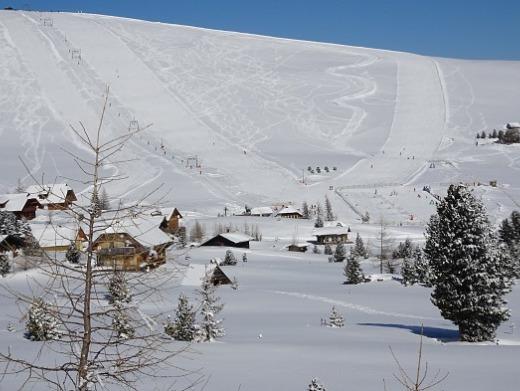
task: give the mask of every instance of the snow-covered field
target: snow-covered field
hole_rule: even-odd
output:
[[[381,217],[390,237],[396,242],[408,238],[421,241],[424,224],[434,210],[432,195],[421,190],[428,185],[434,194],[443,195],[449,182],[459,181],[474,184],[498,180],[498,187],[474,186],[488,208],[493,223],[505,217],[520,204],[519,147],[483,142],[476,146],[474,134],[520,120],[520,62],[439,59],[388,51],[271,38],[95,15],[0,11],[0,154],[4,169],[0,179],[0,193],[11,191],[20,177],[25,185],[33,183],[18,158],[22,159],[35,177],[68,182],[80,193],[84,188],[70,179],[80,175],[62,148],[81,154],[85,153],[68,126],[82,121],[89,130],[96,127],[106,83],[111,90],[105,129],[108,135],[126,134],[132,125],[153,125],[128,144],[121,159],[133,159],[122,168],[131,180],[108,186],[110,195],[133,200],[161,183],[168,192],[166,204],[180,208],[190,224],[197,218],[211,234],[214,225],[228,220],[214,217],[227,206],[231,210],[280,202],[315,203],[328,194],[339,218],[374,246]],[[313,229],[308,222],[246,218],[249,224],[259,224],[264,240],[248,251],[249,263],[226,269],[239,280],[239,289],[218,288],[226,305],[223,313],[227,335],[218,342],[193,346],[198,353],[180,363],[210,376],[207,390],[302,390],[315,375],[332,390],[383,390],[382,378],[389,380],[388,390],[400,388],[390,380],[396,369],[388,348],[390,344],[405,367],[413,368],[421,322],[425,328],[425,355],[432,368],[451,372],[442,390],[514,390],[519,380],[520,332],[511,325],[520,325],[520,290],[516,286],[509,298],[513,316],[497,333],[502,345],[467,345],[456,342],[456,330],[429,301],[429,289],[417,287],[405,288],[395,281],[374,282],[357,286],[344,286],[341,265],[328,263],[325,255],[289,253],[282,248],[295,238],[305,241]],[[36,344],[22,339],[23,325],[16,304],[1,296],[0,345],[26,347]],[[333,304],[345,315],[346,326],[340,330],[320,326],[320,318],[327,317]],[[191,249],[191,263],[203,266],[212,257],[224,255],[224,249]],[[164,307],[174,309],[180,291],[191,294],[196,287],[190,284],[170,288]],[[309,175],[308,167],[338,167],[328,173]],[[27,281],[20,272],[8,278],[21,285]],[[15,334],[6,331],[7,321],[18,322]],[[372,223],[361,224],[360,215],[369,211]],[[364,263],[365,272],[375,272],[378,265]],[[240,228],[245,220],[237,217],[229,220]],[[1,381],[0,390],[9,389],[9,383]],[[201,167],[190,164],[195,156]],[[155,389],[150,383],[141,389]]]

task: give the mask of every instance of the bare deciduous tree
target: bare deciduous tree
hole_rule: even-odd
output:
[[[172,348],[171,339],[163,333],[162,321],[165,317],[158,305],[157,312],[152,314],[143,312],[138,305],[144,301],[159,302],[162,290],[171,279],[174,269],[163,270],[159,273],[137,273],[128,280],[133,302],[119,302],[114,306],[107,301],[108,285],[116,267],[100,267],[97,263],[94,242],[99,235],[123,221],[147,213],[145,201],[159,189],[154,189],[137,201],[128,205],[119,204],[118,208],[108,211],[101,211],[96,202],[97,195],[106,184],[128,179],[118,171],[109,175],[105,168],[123,164],[129,160],[117,160],[117,156],[131,137],[145,128],[108,138],[104,137],[103,127],[110,92],[107,87],[98,125],[94,132],[89,132],[80,121],[80,129],[71,126],[71,130],[90,153],[89,159],[67,151],[85,179],[76,180],[88,187],[89,196],[85,205],[77,203],[62,211],[78,226],[82,227],[86,235],[85,245],[81,251],[84,262],[78,266],[42,254],[38,266],[40,275],[30,281],[29,293],[21,293],[18,288],[6,287],[16,300],[27,307],[32,303],[35,296],[45,298],[49,303],[49,313],[56,319],[57,337],[41,344],[37,357],[27,357],[29,353],[9,348],[0,350],[0,363],[4,364],[3,376],[12,375],[21,382],[21,389],[32,383],[44,381],[48,388],[63,390],[80,390],[105,389],[109,385],[114,389],[138,389],[140,381],[147,376],[158,377],[182,376],[188,373],[174,365],[173,358],[186,350],[188,346]],[[65,199],[63,193],[53,195]],[[182,389],[190,388],[184,384]]]

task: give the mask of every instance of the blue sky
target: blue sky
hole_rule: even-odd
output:
[[[0,6],[27,7],[42,10],[76,10],[218,29],[300,39],[412,52],[428,55],[446,57],[520,60],[520,0],[325,0],[166,0],[162,1],[104,0],[77,1],[73,0],[10,0],[0,0]]]

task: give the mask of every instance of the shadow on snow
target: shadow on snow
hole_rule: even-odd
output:
[[[382,323],[358,323],[358,325],[363,326],[381,327],[402,329],[406,329],[415,334],[420,335],[422,329],[422,333],[425,337],[432,338],[439,340],[443,342],[452,342],[459,341],[460,339],[458,330],[454,329],[441,328],[435,327],[426,327],[407,325],[402,324]]]

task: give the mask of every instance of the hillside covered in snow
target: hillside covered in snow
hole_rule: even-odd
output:
[[[380,50],[280,39],[86,14],[20,12],[2,11],[0,15],[0,130],[4,172],[0,180],[0,192],[10,192],[20,178],[24,184],[32,183],[18,156],[37,178],[79,178],[79,174],[63,148],[81,154],[83,149],[68,126],[81,121],[89,131],[96,127],[106,84],[112,89],[105,128],[108,135],[123,134],[131,129],[152,124],[128,145],[123,158],[138,159],[124,166],[131,180],[108,189],[113,196],[134,198],[160,183],[170,192],[169,199],[184,208],[208,212],[228,206],[259,205],[320,198],[330,189],[352,202],[343,211],[346,217],[375,206],[362,204],[375,187],[399,187],[405,193],[414,187],[443,185],[452,181],[479,182],[499,181],[499,188],[489,198],[505,206],[502,216],[518,201],[511,190],[519,188],[517,147],[492,144],[475,146],[475,133],[503,127],[506,122],[520,120],[520,62],[449,60]],[[399,219],[421,211],[411,209],[409,200],[377,200],[377,204],[390,202]]]

